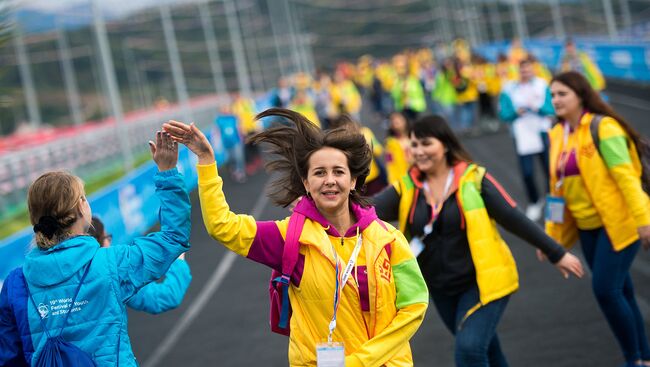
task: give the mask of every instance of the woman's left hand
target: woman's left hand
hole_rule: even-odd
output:
[[[584,271],[581,263],[579,259],[575,256],[568,252],[555,264],[555,265],[564,277],[568,279],[570,273],[573,273],[576,277],[580,278],[584,275]]]
[[[639,238],[644,249],[646,250],[650,249],[650,225],[645,225],[647,226],[638,227],[637,231],[638,231]]]

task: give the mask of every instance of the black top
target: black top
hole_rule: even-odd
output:
[[[417,257],[418,262],[429,289],[451,295],[462,293],[476,284],[475,270],[470,251],[465,228],[461,226],[461,213],[454,192],[444,203],[441,211],[432,228],[432,232],[423,239],[424,249]],[[488,215],[507,230],[544,252],[552,263],[559,261],[565,254],[565,250],[543,232],[540,226],[530,220],[516,208],[514,203],[500,191],[495,180],[486,174],[482,181],[481,193]],[[383,221],[397,221],[400,199],[395,188],[391,186],[374,197],[374,201],[377,214]],[[407,238],[414,236],[422,236],[424,227],[431,219],[431,206],[427,203],[424,193],[419,192],[412,223],[407,223]]]

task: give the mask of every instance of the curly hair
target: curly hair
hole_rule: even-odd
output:
[[[370,206],[370,201],[362,195],[371,160],[371,151],[363,135],[356,130],[345,126],[335,129],[323,131],[301,114],[287,109],[277,108],[271,108],[257,115],[256,120],[269,116],[279,116],[291,121],[292,125],[274,127],[250,137],[248,141],[255,144],[264,143],[271,158],[265,165],[266,170],[277,175],[268,192],[269,197],[278,205],[286,207],[298,198],[307,195],[303,182],[307,177],[309,166],[309,159],[313,153],[325,147],[336,148],[345,154],[352,178],[356,178],[355,189],[350,192],[350,200],[364,207]]]

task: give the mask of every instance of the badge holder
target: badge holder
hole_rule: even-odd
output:
[[[546,220],[555,223],[562,224],[564,220],[565,203],[565,199],[562,197],[548,195],[547,197],[546,216]]]
[[[345,367],[345,359],[344,346],[342,342],[326,342],[317,343],[316,351],[317,353],[317,367]]]

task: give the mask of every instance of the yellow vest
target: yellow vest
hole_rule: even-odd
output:
[[[454,169],[458,189],[455,195],[464,218],[469,246],[476,273],[476,278],[481,302],[469,310],[465,316],[465,319],[480,307],[515,292],[519,286],[516,265],[509,248],[498,232],[495,221],[488,214],[480,194],[482,178],[485,174],[485,168],[463,162],[456,165]],[[407,224],[414,202],[414,197],[421,188],[421,184],[417,179],[418,173],[412,169],[409,174],[405,175],[394,184],[400,198],[398,220],[400,230],[405,234],[406,238],[410,240],[407,228]]]
[[[585,186],[600,217],[614,249],[619,252],[638,239],[637,226],[619,186],[610,173],[596,148],[591,135],[590,126],[593,114],[585,112],[577,130],[578,148],[576,152],[578,165]],[[562,224],[546,221],[546,233],[565,247],[570,248],[578,238],[578,229],[571,214],[565,207],[564,220]],[[564,134],[564,124],[559,123],[554,126],[549,133],[550,143],[550,189],[554,188],[558,178],[556,174],[558,160],[563,148]],[[629,152],[633,167],[640,177],[641,171],[641,164],[638,158],[636,147],[630,141],[629,145]],[[647,201],[647,195],[643,195]]]

